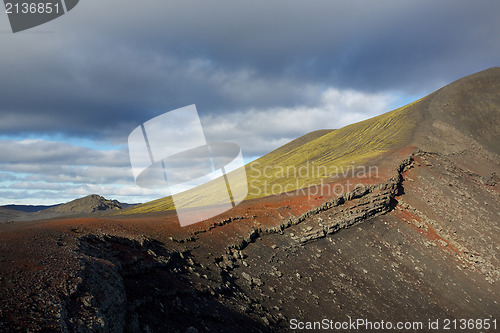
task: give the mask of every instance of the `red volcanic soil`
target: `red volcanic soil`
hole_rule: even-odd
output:
[[[416,147],[408,147],[401,150],[388,152],[365,165],[377,165],[376,172],[359,177],[355,174],[348,173],[345,178],[333,179],[326,179],[325,184],[290,192],[244,201],[232,209],[222,214],[196,224],[184,227],[180,226],[174,211],[170,211],[132,215],[122,215],[103,217],[69,218],[0,224],[0,240],[11,243],[14,237],[23,237],[24,233],[45,231],[63,232],[73,235],[79,235],[96,232],[119,234],[125,236],[141,236],[145,235],[158,238],[165,242],[174,241],[180,242],[201,233],[211,230],[216,226],[220,227],[224,226],[224,231],[232,229],[239,234],[243,234],[252,228],[261,228],[272,227],[284,220],[299,216],[310,210],[346,193],[353,191],[355,187],[379,184],[394,176],[397,163],[407,157],[414,151]],[[229,220],[246,223],[228,223]]]
[[[28,256],[32,262],[37,255],[37,250],[33,250],[33,244],[46,238],[61,237],[78,237],[89,234],[98,233],[107,233],[122,237],[152,237],[166,243],[181,243],[204,237],[203,234],[210,231],[210,237],[213,241],[220,240],[222,246],[226,246],[231,243],[230,238],[248,234],[252,229],[272,227],[278,225],[283,221],[300,215],[317,206],[337,196],[339,186],[351,181],[351,185],[344,185],[352,190],[352,178],[343,182],[339,182],[312,189],[310,193],[323,195],[306,195],[308,189],[300,190],[295,192],[248,200],[243,202],[229,211],[199,223],[184,227],[180,226],[174,211],[133,215],[122,215],[114,217],[58,219],[26,222],[18,222],[0,225],[0,240],[3,253],[10,253],[9,248],[15,252],[16,259],[23,259],[27,253],[33,252]],[[367,179],[363,179],[364,183],[375,183]],[[28,238],[33,233],[33,239]]]

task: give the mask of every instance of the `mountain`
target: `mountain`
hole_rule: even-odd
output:
[[[17,205],[8,205],[0,207],[0,222],[15,221],[30,221],[60,217],[91,216],[98,214],[102,214],[129,208],[136,206],[137,204],[122,203],[117,200],[109,200],[96,194],[94,194],[82,198],[76,199],[70,202],[62,204],[49,206]]]
[[[397,323],[409,323],[414,330],[427,331],[430,319],[442,328],[448,319],[451,326],[464,318],[480,318],[480,325],[497,319],[500,308],[500,177],[500,156],[497,145],[500,140],[500,68],[491,68],[459,80],[407,106],[344,128],[313,133],[290,143],[247,166],[249,174],[258,186],[291,184],[297,189],[270,196],[254,195],[227,212],[196,224],[181,228],[166,198],[120,212],[125,214],[5,224],[0,225],[0,331],[120,331],[181,332],[214,331],[285,332],[328,319],[327,323],[360,322],[353,331],[371,331],[369,325],[387,325],[379,331],[392,331]],[[259,170],[278,171],[280,167],[295,170],[302,166],[307,173],[257,175]],[[150,214],[131,214],[150,210]]]
[[[74,200],[70,202],[53,207],[45,210],[46,213],[77,214],[89,214],[102,211],[111,210],[117,210],[121,209],[120,204],[116,201],[107,199],[98,195],[94,194],[78,199]]]
[[[92,214],[101,213],[113,210],[120,210],[122,208],[119,202],[115,200],[110,200],[98,195],[94,194],[82,198],[76,199],[67,203],[57,205],[35,213],[30,216],[30,219],[43,219],[66,216],[73,216],[77,215],[82,216]]]
[[[494,67],[456,81],[442,88],[426,97],[415,111],[418,124],[414,131],[413,143],[424,149],[448,153],[461,151],[465,149],[470,149],[470,143],[473,141],[478,145],[493,153],[499,154],[500,115],[498,111],[498,106],[500,102],[500,83],[498,79],[500,74],[500,67]]]

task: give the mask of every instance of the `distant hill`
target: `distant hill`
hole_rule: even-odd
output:
[[[23,214],[22,212],[6,207],[2,206],[0,206],[0,222],[6,221],[5,222],[17,219],[17,218]]]
[[[130,207],[131,205],[127,204],[123,204],[116,200],[109,200],[97,194],[93,194],[82,198],[76,199],[67,203],[54,206],[41,211],[36,212],[29,215],[24,219],[29,220],[46,219],[66,216],[82,216],[120,210],[124,207]]]
[[[18,211],[29,213],[31,213],[41,211],[46,209],[49,208],[57,206],[58,205],[17,205],[11,204],[13,205],[6,205],[2,207],[4,207]]]
[[[67,203],[49,206],[39,205],[12,205],[0,206],[0,222],[17,221],[28,221],[69,216],[83,216],[92,215],[131,208],[138,204],[134,204],[122,203],[117,200],[109,200],[97,194],[93,194],[82,198],[76,199]]]
[[[111,200],[115,203],[119,206],[120,206],[121,209],[125,209],[133,207],[140,204],[141,203],[134,203],[132,204],[128,203],[124,203],[117,200]]]
[[[43,213],[51,213],[72,214],[88,214],[97,212],[101,211],[112,210],[118,210],[122,208],[116,201],[110,200],[98,195],[94,194],[78,199],[76,199],[67,203],[55,206],[51,208],[46,209]]]

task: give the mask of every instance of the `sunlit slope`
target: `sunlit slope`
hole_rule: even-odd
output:
[[[387,151],[409,143],[415,122],[411,111],[418,101],[401,108],[367,120],[341,128],[297,147],[283,154],[272,152],[249,164],[247,168],[250,189],[249,198],[262,196],[258,194],[275,194],[281,188],[285,191],[293,190],[311,185],[318,184],[323,180],[341,173],[354,166],[358,166]]]
[[[324,129],[320,130],[317,130],[306,134],[298,138],[293,140],[278,148],[266,155],[272,159],[276,157],[284,155],[298,148],[299,147],[334,131],[333,129]]]
[[[334,175],[336,171],[341,171],[356,165],[360,165],[373,158],[389,150],[403,146],[409,142],[415,123],[411,110],[421,101],[417,101],[408,105],[376,117],[336,130],[326,130],[316,131],[297,139],[246,165],[246,169],[248,180],[247,184],[240,184],[240,186],[248,186],[249,192],[247,199],[265,196],[298,189],[311,185],[318,184]],[[217,204],[220,190],[216,190],[214,184],[209,182],[195,192],[188,191],[184,193],[186,206],[199,206]],[[119,212],[119,214],[130,214],[161,211],[173,209],[174,205],[171,197],[166,197],[137,206],[133,208]]]
[[[191,206],[198,206],[201,201],[203,205],[216,204],[220,203],[218,200],[224,195],[210,195],[210,199],[204,194],[212,194],[220,192],[213,183],[210,182],[199,187],[198,191],[187,191],[180,199],[186,202]],[[168,196],[169,197],[162,198],[136,206],[134,208],[117,212],[117,214],[122,215],[162,211],[174,209],[174,203],[172,197]],[[322,130],[316,130],[300,137],[278,148],[268,155],[280,156],[304,144],[323,136],[333,131],[332,129],[326,129]],[[248,174],[249,166],[246,166],[246,170]]]

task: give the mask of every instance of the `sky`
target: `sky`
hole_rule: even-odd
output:
[[[64,202],[95,193],[125,202],[144,202],[161,197],[160,193],[135,186],[126,140],[138,125],[169,111],[195,103],[207,141],[227,141],[239,144],[246,162],[250,161],[300,136],[317,129],[337,128],[384,113],[422,97],[459,78],[500,64],[500,1],[420,0],[411,1],[257,0],[150,0],[138,2],[118,0],[82,0],[74,9],[59,18],[29,30],[12,34],[6,13],[0,13],[0,204],[52,204]]]

